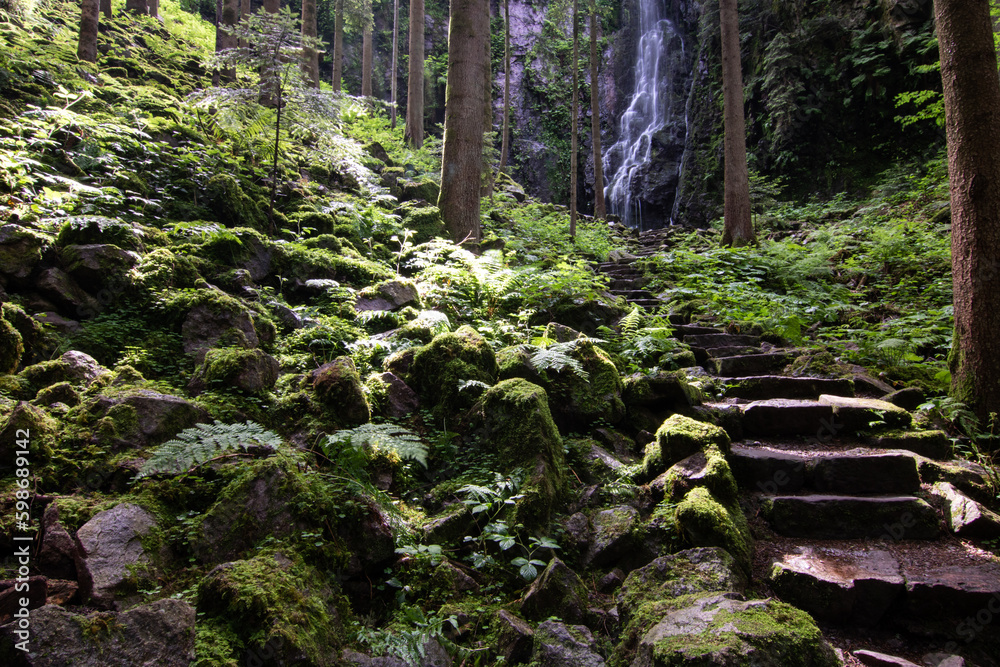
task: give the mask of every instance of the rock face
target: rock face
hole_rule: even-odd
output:
[[[4,664],[24,664],[30,667],[131,667],[138,665],[156,665],[160,667],[187,667],[194,659],[195,627],[196,611],[188,602],[175,599],[163,599],[119,613],[96,612],[85,616],[73,614],[56,605],[47,605],[32,612],[30,651],[24,654],[12,647],[17,640],[13,634],[14,623],[0,628],[0,657],[12,660]]]
[[[399,280],[385,281],[363,291],[356,301],[354,307],[356,311],[393,311],[408,306],[419,307],[420,302],[416,287],[412,282]]]
[[[586,626],[578,625],[573,626],[557,621],[548,620],[539,624],[534,635],[534,649],[532,653],[532,663],[542,667],[604,667],[605,661],[598,652],[596,642],[591,632]]]
[[[240,348],[212,349],[206,352],[204,363],[199,367],[188,387],[194,391],[200,391],[212,386],[235,387],[249,394],[258,394],[271,389],[277,380],[280,369],[278,361],[272,356],[259,349],[247,350]]]
[[[368,422],[372,416],[359,374],[352,360],[348,357],[339,357],[312,372],[310,376],[313,389],[319,401],[333,411],[340,420],[349,425],[358,425]]]
[[[134,580],[151,576],[155,570],[154,561],[160,555],[148,553],[142,541],[156,525],[155,517],[140,506],[130,503],[124,503],[96,515],[77,531],[77,567],[80,577],[82,597],[96,606],[107,608],[115,608],[116,596]]]
[[[202,361],[208,349],[215,347],[222,343],[247,348],[255,348],[260,344],[251,316],[246,310],[232,305],[227,301],[223,301],[219,304],[204,304],[194,306],[187,314],[181,330],[185,352],[194,356],[197,361]]]
[[[522,601],[521,610],[526,618],[537,620],[556,615],[571,623],[582,623],[587,617],[587,589],[578,575],[557,557],[553,557],[545,569],[532,584]]]

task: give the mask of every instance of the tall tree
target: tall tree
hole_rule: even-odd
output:
[[[575,238],[577,221],[578,156],[578,140],[579,92],[579,39],[578,0],[573,0],[572,15],[572,22],[573,44],[571,64],[572,68],[571,141],[569,206],[570,212],[570,239]]]
[[[372,85],[373,49],[373,29],[371,23],[363,29],[362,68],[362,84],[361,95],[365,97],[371,97],[373,93]]]
[[[393,9],[393,22],[392,53],[390,73],[390,102],[391,128],[395,129],[397,122],[397,78],[398,56],[398,30],[399,8],[399,0],[394,0]]]
[[[332,89],[336,93],[341,92],[342,78],[343,50],[344,14],[344,0],[336,0],[335,5],[335,19],[333,57]]]
[[[591,127],[594,169],[594,181],[595,203],[594,210],[595,218],[603,220],[606,216],[606,211],[604,195],[603,161],[600,128],[599,88],[598,83],[598,59],[597,42],[598,22],[596,0],[591,0],[590,23],[589,27],[591,99]]]
[[[302,9],[301,28],[303,38],[317,39],[317,0],[302,0]],[[319,88],[319,50],[307,46],[303,48],[303,63],[304,71],[307,80],[313,88]]]
[[[952,224],[952,263],[954,314],[954,335],[950,359],[953,396],[971,407],[981,419],[988,419],[990,413],[1000,413],[1000,302],[1000,129],[1000,91],[988,0],[934,0],[945,108]]]
[[[423,142],[424,42],[424,0],[411,0],[410,7],[409,46],[408,97],[406,114],[405,137],[408,143],[414,148],[420,148]]]
[[[501,149],[500,160],[498,170],[502,172],[506,165],[509,148],[510,91],[511,65],[509,0],[504,0],[504,98]]]
[[[263,0],[263,6],[265,11],[269,13],[277,13],[279,10],[280,0]],[[249,0],[248,1],[249,6]]]
[[[481,237],[480,218],[480,193],[482,180],[484,119],[482,84],[490,68],[484,43],[489,41],[489,0],[451,0],[448,48],[448,65],[441,186],[438,204],[450,236],[457,242],[470,241],[478,243]]]
[[[720,13],[723,71],[725,180],[724,189],[724,222],[723,245],[743,246],[755,243],[756,238],[752,223],[746,150],[743,86],[741,64],[737,0],[720,0]]]
[[[125,7],[126,11],[137,14],[148,14],[148,9],[147,0],[126,0]]]
[[[81,0],[81,19],[79,33],[78,50],[77,54],[79,59],[89,62],[96,63],[97,57],[97,40],[100,8],[98,0]]]
[[[216,25],[216,54],[228,49],[237,48],[237,40],[231,30],[239,21],[239,13],[238,0],[217,0],[216,5],[217,16]],[[213,73],[213,85],[217,86],[224,82],[232,82],[235,77],[235,71],[232,67],[224,69],[216,69]]]
[[[100,11],[108,18],[113,18],[113,11],[112,7],[111,0],[100,0]]]

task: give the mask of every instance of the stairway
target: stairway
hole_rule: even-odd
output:
[[[1000,538],[1000,518],[976,501],[991,502],[983,468],[953,458],[951,443],[943,432],[911,431],[911,413],[880,399],[855,397],[855,382],[844,378],[792,377],[781,374],[796,352],[770,344],[753,335],[733,334],[711,326],[677,323],[673,333],[693,350],[696,360],[708,374],[725,379],[722,399],[707,406],[730,414],[727,430],[734,439],[728,458],[756,537],[753,578],[764,594],[772,594],[812,614],[820,622],[849,633],[861,629],[932,638],[952,654],[974,640],[994,647],[1000,643],[1000,560],[975,540]],[[649,310],[659,305],[652,293],[642,290],[643,276],[633,265],[636,256],[658,252],[669,233],[646,232],[633,255],[598,267],[612,278],[612,292]],[[858,382],[858,388],[870,394],[874,386]],[[991,665],[989,653],[974,664]]]

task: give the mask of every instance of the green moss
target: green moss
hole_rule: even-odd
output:
[[[15,329],[13,325],[5,319],[0,318],[0,374],[10,374],[15,373],[20,363],[24,350],[22,338],[19,332]]]
[[[111,244],[127,250],[143,250],[143,245],[141,239],[132,225],[126,222],[110,218],[98,216],[79,216],[67,220],[61,227],[56,240],[57,244],[61,246],[74,245]]]
[[[656,433],[656,440],[647,446],[638,479],[647,480],[653,479],[675,463],[699,451],[715,450],[723,454],[728,454],[730,447],[730,441],[725,431],[717,426],[676,414],[665,420]]]
[[[401,216],[403,228],[414,230],[415,234],[412,241],[417,244],[426,242],[438,237],[445,237],[446,231],[440,211],[436,206],[429,206],[417,201],[407,201],[396,209],[396,213]]]
[[[289,658],[300,652],[318,667],[338,664],[339,650],[343,643],[351,620],[346,599],[329,585],[328,578],[293,554],[291,558],[279,552],[265,552],[251,559],[231,562],[213,571],[199,585],[199,614],[216,620],[215,637],[223,641],[213,643],[218,650],[233,645],[233,634],[247,646],[263,646],[270,643],[279,655]],[[219,629],[223,624],[228,625],[229,631]]]
[[[157,291],[170,288],[192,288],[202,278],[196,265],[190,258],[176,254],[165,248],[159,248],[143,256],[138,264],[133,270],[134,279],[137,285],[152,291]]]
[[[714,497],[707,488],[699,487],[689,491],[676,510],[676,521],[679,529],[694,546],[715,546],[720,547],[731,553],[745,570],[749,572],[752,549],[752,536],[745,517],[736,503],[724,503]]]
[[[257,203],[245,193],[239,181],[229,174],[215,174],[208,181],[205,187],[210,207],[218,220],[229,227],[241,227],[262,228],[266,223],[266,218]]]
[[[196,622],[195,650],[195,660],[191,667],[238,667],[242,664],[240,659],[242,654],[243,643],[230,625],[225,620],[216,618],[200,619]]]
[[[420,395],[422,399],[440,414],[455,413],[458,409],[471,407],[471,399],[460,391],[460,383],[471,380],[492,384],[496,380],[498,369],[495,354],[485,338],[469,326],[464,326],[455,331],[438,335],[427,345],[422,347],[415,353],[408,377],[408,382]]]
[[[735,505],[737,501],[738,486],[727,461],[721,453],[713,447],[697,457],[697,464],[704,464],[693,483],[709,490],[713,497],[728,505]],[[677,466],[673,466],[668,470],[664,486],[665,498],[675,502],[681,500],[686,493],[692,489],[692,482]]]

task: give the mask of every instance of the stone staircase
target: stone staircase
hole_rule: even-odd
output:
[[[951,442],[942,431],[910,431],[912,415],[905,409],[881,399],[877,381],[782,376],[795,351],[770,344],[753,335],[731,334],[710,325],[675,323],[675,335],[690,347],[705,373],[725,379],[721,400],[704,406],[722,415],[733,442],[728,458],[756,537],[753,577],[760,589],[809,612],[821,623],[848,632],[859,629],[901,632],[956,654],[969,642],[1000,645],[1000,561],[976,540],[1000,538],[1000,518],[980,503],[992,501],[983,468],[954,458]],[[634,255],[598,267],[612,279],[611,290],[636,305],[651,309],[660,303],[645,289],[642,274],[633,264],[635,257],[658,252],[671,231],[643,234]],[[989,651],[974,664],[990,665]]]

